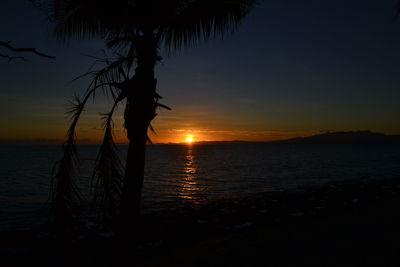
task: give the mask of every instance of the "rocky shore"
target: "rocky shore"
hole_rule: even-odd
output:
[[[9,232],[0,234],[0,255],[4,262],[9,262],[8,266],[30,264],[41,266],[68,266],[82,264],[89,266],[116,266],[123,260],[128,260],[139,266],[264,266],[349,266],[400,266],[400,260],[395,253],[400,247],[396,238],[400,237],[400,180],[375,181],[353,184],[330,185],[320,188],[305,188],[293,191],[254,194],[256,195],[222,199],[194,207],[190,207],[159,213],[143,214],[137,245],[133,247],[129,244],[121,246],[112,232],[105,230],[84,229],[70,245],[57,242],[45,226],[28,232]]]

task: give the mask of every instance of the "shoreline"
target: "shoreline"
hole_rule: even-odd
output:
[[[287,256],[302,251],[305,255],[312,250],[317,251],[325,246],[319,255],[309,255],[304,258],[304,266],[315,264],[315,266],[384,266],[398,266],[400,261],[397,257],[397,251],[387,256],[385,250],[391,251],[393,242],[400,237],[400,232],[397,228],[400,223],[400,206],[400,178],[383,181],[372,181],[364,183],[352,183],[294,192],[272,193],[261,193],[248,198],[217,201],[213,204],[199,209],[195,213],[188,215],[185,223],[183,233],[178,237],[175,231],[160,244],[160,240],[152,240],[157,248],[151,248],[139,260],[141,266],[159,266],[166,262],[168,266],[217,266],[225,265],[236,266],[260,266],[257,261],[262,260],[275,266],[303,266],[295,258],[291,259]],[[170,228],[163,229],[167,232],[178,228],[177,221],[170,220]],[[335,260],[326,262],[327,253],[337,255]],[[342,254],[341,245],[355,253]],[[269,249],[275,252],[267,258],[263,256]],[[371,262],[361,260],[362,257],[370,257]],[[301,246],[309,247],[310,251],[304,251]],[[299,247],[289,245],[295,242]]]
[[[366,222],[377,214],[376,207],[386,216],[397,216],[396,210],[386,208],[393,203],[399,203],[400,209],[400,178],[381,181],[377,180],[360,183],[350,183],[326,186],[319,188],[304,188],[294,191],[259,193],[244,197],[219,199],[199,206],[195,208],[190,207],[156,213],[143,214],[142,218],[139,244],[136,250],[138,255],[137,264],[145,266],[158,266],[156,262],[171,261],[170,266],[178,265],[183,260],[195,265],[194,258],[203,254],[212,254],[211,248],[226,249],[226,253],[233,249],[239,250],[244,248],[246,242],[257,240],[259,244],[255,250],[260,250],[265,246],[264,241],[272,238],[276,233],[280,233],[284,236],[286,232],[292,232],[305,226],[331,218],[338,220],[350,221],[357,214],[371,211],[372,215],[366,215]],[[43,266],[51,266],[52,254],[59,255],[60,251],[53,247],[64,247],[56,243],[45,227],[23,232],[0,232],[0,240],[1,244],[0,255],[7,260],[18,261],[23,255],[23,261],[39,263]],[[74,245],[80,250],[75,252],[73,263],[81,263],[97,265],[101,262],[109,262],[116,242],[115,237],[112,232],[106,231],[98,232],[90,230],[85,232],[78,242]],[[97,255],[99,250],[110,252],[101,256]],[[269,234],[261,240],[256,236],[264,236],[265,232]],[[278,235],[274,242],[281,241]],[[297,232],[304,234],[304,229]],[[216,256],[209,256],[208,261]],[[329,225],[326,221],[321,225]],[[199,250],[198,246],[205,246]],[[224,261],[224,255],[220,260]]]

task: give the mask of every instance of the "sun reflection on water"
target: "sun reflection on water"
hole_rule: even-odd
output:
[[[199,197],[195,195],[199,192],[200,188],[197,181],[197,164],[193,150],[193,146],[188,146],[185,158],[185,161],[183,169],[184,174],[180,190],[181,190],[180,195],[182,198],[190,202],[199,203]]]

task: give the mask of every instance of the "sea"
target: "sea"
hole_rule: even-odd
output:
[[[366,144],[351,145],[347,144],[279,144],[257,143],[226,143],[220,144],[165,145],[151,145],[147,146],[145,177],[143,193],[143,212],[154,212],[190,206],[194,207],[201,204],[223,198],[241,197],[263,192],[279,192],[347,183],[364,183],[372,180],[395,179],[400,178],[400,145]],[[58,145],[48,145],[44,146],[2,145],[0,149],[0,231],[23,230],[48,222],[48,200],[50,179],[53,167],[62,155],[62,147]],[[90,187],[94,162],[98,151],[98,146],[79,146],[78,150],[81,163],[77,182],[86,202],[90,203],[92,198]],[[122,162],[127,151],[127,146],[117,146]]]

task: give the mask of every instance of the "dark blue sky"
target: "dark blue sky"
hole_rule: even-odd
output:
[[[321,131],[334,130],[369,130],[399,134],[400,100],[400,19],[394,20],[397,0],[367,1],[346,0],[334,1],[316,1],[274,0],[265,2],[250,15],[238,32],[222,41],[217,40],[189,49],[170,57],[164,56],[163,64],[158,65],[159,91],[165,98],[164,102],[173,108],[172,112],[162,111],[154,123],[159,133],[156,141],[178,141],[190,133],[198,140],[234,139],[265,140],[311,134]],[[74,92],[83,92],[86,80],[68,83],[74,78],[87,70],[93,60],[85,55],[96,53],[102,46],[102,41],[72,41],[67,45],[56,42],[44,10],[34,10],[27,1],[2,0],[0,6],[0,40],[5,41],[11,40],[15,46],[32,46],[58,57],[52,60],[27,55],[28,62],[0,60],[0,76],[2,83],[0,89],[0,126],[0,139],[20,138],[25,139],[61,139],[67,126],[64,116],[66,104]],[[98,112],[105,112],[106,101],[101,99],[89,109],[81,125],[81,138],[90,138],[100,133]],[[121,121],[117,119],[117,135],[122,138],[123,132]]]

